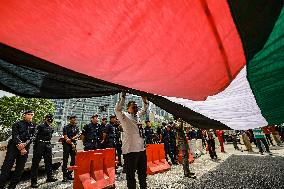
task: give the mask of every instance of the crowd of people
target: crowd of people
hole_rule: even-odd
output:
[[[176,117],[174,121],[166,123],[164,122],[159,126],[153,129],[152,124],[149,120],[142,122],[141,117],[146,113],[148,106],[148,101],[146,97],[142,97],[143,103],[143,107],[139,112],[137,104],[133,101],[128,102],[127,107],[127,111],[122,111],[125,104],[126,93],[122,93],[115,107],[115,115],[111,115],[108,120],[105,116],[99,122],[99,116],[95,113],[90,119],[90,123],[86,124],[80,132],[76,119],[76,115],[69,116],[69,124],[63,127],[63,136],[61,140],[63,147],[63,162],[62,166],[63,178],[63,182],[73,179],[72,172],[67,170],[67,165],[70,157],[70,166],[75,165],[76,149],[77,141],[82,139],[84,151],[108,148],[115,148],[117,160],[117,166],[122,166],[126,176],[128,188],[136,188],[135,172],[138,173],[139,184],[142,189],[147,188],[146,175],[147,165],[146,150],[147,144],[164,143],[165,157],[168,162],[173,165],[178,164],[178,154],[182,152],[182,162],[185,177],[195,178],[195,173],[190,171],[188,159],[189,151],[196,157],[201,154],[206,149],[213,160],[217,159],[216,146],[216,142],[221,148],[221,152],[225,152],[224,145],[224,131],[220,130],[205,130],[196,128],[189,126],[180,118]],[[12,127],[12,138],[8,143],[6,156],[1,168],[0,183],[0,189],[4,188],[15,161],[16,163],[15,171],[10,180],[9,189],[15,188],[19,181],[23,172],[31,143],[33,143],[33,155],[31,173],[31,188],[38,188],[37,179],[39,163],[44,158],[45,167],[47,174],[46,182],[53,182],[57,181],[52,172],[52,152],[51,139],[54,131],[52,126],[53,120],[53,116],[49,114],[44,117],[44,123],[36,127],[32,122],[34,112],[30,110],[23,113],[23,120],[16,122]],[[251,143],[253,143],[258,147],[261,154],[265,151],[270,154],[269,146],[277,145],[281,146],[284,139],[284,128],[277,126],[267,126],[262,128],[256,128],[252,130],[242,131],[240,134],[248,152],[253,152]],[[240,150],[238,143],[236,134],[232,134],[232,141],[236,150]],[[272,141],[271,134],[275,142]]]

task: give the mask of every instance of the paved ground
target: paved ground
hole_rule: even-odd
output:
[[[186,188],[194,189],[205,188],[209,189],[222,188],[275,188],[279,189],[284,188],[284,147],[275,147],[271,148],[273,155],[271,156],[267,154],[263,155],[256,153],[249,153],[245,151],[243,152],[234,150],[232,144],[229,144],[225,146],[226,153],[217,153],[219,160],[213,162],[210,158],[208,153],[198,158],[191,166],[191,170],[195,172],[197,176],[195,180],[183,177],[182,165],[173,166],[171,170],[165,173],[148,176],[147,180],[149,188],[153,189],[164,188],[171,189],[169,188],[188,189]],[[46,189],[48,188],[57,189],[61,188],[72,189],[72,183],[61,183],[62,175],[60,168],[56,175],[59,181],[46,185],[44,175],[39,179],[40,189]],[[30,184],[28,178],[29,172],[25,172],[26,175],[23,180],[17,188],[20,189],[28,189]],[[125,174],[122,174],[117,180],[116,184],[117,188],[124,189],[126,188]],[[254,151],[258,151],[255,147]],[[216,152],[220,151],[218,148]]]
[[[232,155],[224,162],[217,167],[216,170],[207,173],[201,177],[195,182],[189,183],[183,183],[189,188],[222,188],[226,189],[245,188],[255,188],[253,189],[262,188],[284,188],[284,158],[279,156],[259,156],[237,155]]]

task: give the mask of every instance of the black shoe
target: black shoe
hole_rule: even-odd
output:
[[[58,179],[51,177],[52,178],[47,178],[46,182],[48,183],[49,182],[54,182],[58,180]]]
[[[191,172],[187,173],[190,175],[195,175],[195,173]]]
[[[184,177],[191,178],[195,179],[196,177],[194,173],[187,173],[189,174],[185,174]]]
[[[37,183],[31,183],[31,188],[38,188],[39,187]]]
[[[63,177],[62,183],[63,182],[67,182],[68,181],[66,177]]]

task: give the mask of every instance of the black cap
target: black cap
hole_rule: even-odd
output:
[[[98,114],[95,114],[91,116],[91,118],[98,117]]]
[[[103,116],[102,121],[107,120],[107,119],[108,118],[104,117]]]
[[[26,110],[26,112],[25,110],[23,114],[26,114],[35,113],[31,110]]]
[[[53,115],[52,114],[49,114],[45,115],[45,120],[46,120],[51,123],[53,122]]]
[[[69,116],[69,119],[77,118],[77,116],[76,115],[73,115]]]
[[[45,118],[53,118],[53,115],[51,114],[47,114],[46,116],[45,114]]]
[[[144,122],[147,123],[151,121],[147,120]]]

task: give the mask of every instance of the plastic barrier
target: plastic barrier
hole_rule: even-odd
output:
[[[153,163],[152,158],[153,160],[153,152],[152,145],[147,145],[146,149],[147,165],[147,174],[152,175],[158,172],[159,169],[157,164]]]
[[[164,145],[162,144],[148,144],[146,148],[147,164],[147,174],[154,174],[163,172],[169,170],[171,166],[168,163],[165,159]]]
[[[108,181],[108,185],[113,185],[115,182],[115,167],[116,163],[115,156],[115,149],[113,148],[107,148],[103,150],[95,150],[98,152],[102,152],[104,156],[103,163],[104,167],[103,168],[105,174],[104,176]]]
[[[74,177],[73,188],[76,189],[94,189],[113,188],[115,183],[115,149],[111,148],[111,149],[96,150],[79,152],[76,155],[76,166],[69,167],[68,169],[75,171]]]
[[[89,152],[81,151],[83,152],[78,152],[76,153],[75,166],[72,166],[68,167],[68,170],[74,170],[74,175],[73,188],[76,189],[84,189],[84,188],[80,180],[79,175],[83,174],[90,173],[90,167],[91,169],[90,162],[93,157],[94,159],[94,155],[90,155],[90,153],[93,154],[96,152],[92,151],[87,151]]]
[[[190,139],[188,143],[190,151],[193,156],[195,156],[196,146],[196,139],[191,139],[191,141]]]
[[[203,155],[203,148],[202,139],[197,139],[196,143],[196,147]]]
[[[163,163],[163,166],[165,170],[169,170],[171,167],[167,161],[166,161],[165,157],[164,144],[157,144],[157,145],[159,148],[159,161]]]

